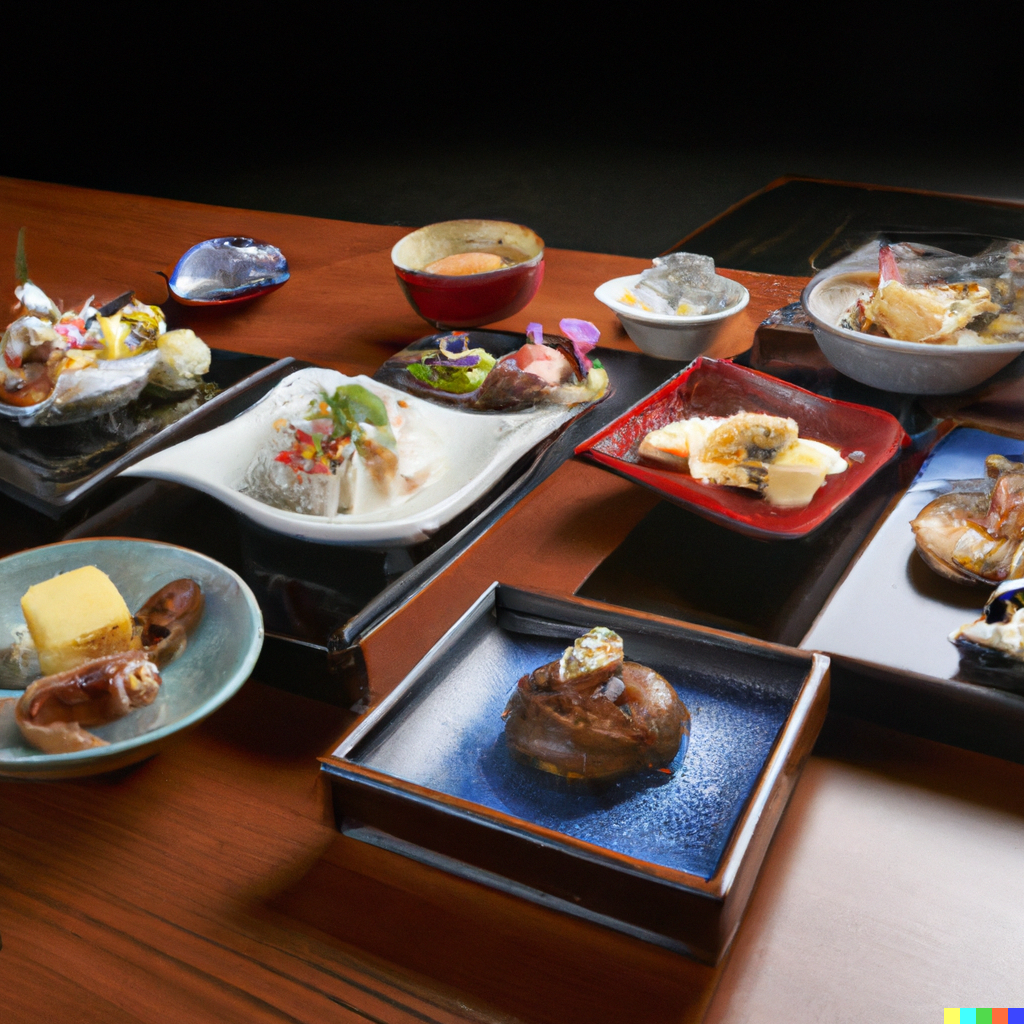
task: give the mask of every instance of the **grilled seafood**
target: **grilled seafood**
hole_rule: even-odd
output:
[[[896,340],[932,344],[977,344],[1016,340],[1021,331],[1020,317],[993,301],[992,290],[975,280],[949,282],[941,278],[924,283],[907,284],[898,265],[893,247],[884,244],[879,247],[879,272],[877,286],[868,294],[860,294],[841,316],[839,326]],[[1007,290],[1005,281],[996,281],[994,285],[1003,285],[1002,291]],[[1001,314],[994,319],[986,314]]]
[[[918,552],[928,565],[941,575],[959,582],[996,582],[1024,577],[1024,463],[1013,462],[1001,455],[991,455],[986,460],[986,480],[977,482],[976,489],[963,489],[943,495],[926,505],[912,522]]]
[[[753,413],[739,413],[727,418],[693,417],[650,432],[641,441],[637,454],[641,457],[690,474],[701,482],[750,489],[762,493],[771,504],[784,507],[806,506],[828,475],[844,471],[847,464],[834,449],[820,442],[799,438],[797,423],[789,418]]]
[[[612,630],[597,626],[566,649],[561,659],[541,667],[520,679],[503,713],[506,743],[515,758],[543,771],[570,779],[611,779],[648,768],[661,768],[670,764],[690,733],[690,714],[669,683],[650,668],[623,660],[623,640]]]
[[[128,651],[98,659],[64,672],[42,678],[32,683],[15,705],[15,720],[26,742],[46,753],[63,753],[107,745],[104,741],[82,727],[105,724],[122,717],[134,708],[151,704],[156,698],[162,681],[157,668],[142,651]]]
[[[139,632],[142,648],[153,662],[162,667],[184,650],[188,634],[198,622],[204,610],[205,600],[199,585],[191,579],[183,578],[167,584],[149,598],[135,615],[135,622]]]

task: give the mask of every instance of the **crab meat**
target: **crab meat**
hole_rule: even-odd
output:
[[[895,340],[935,344],[948,343],[954,340],[953,336],[983,313],[999,313],[1000,307],[992,301],[988,289],[975,282],[949,284],[940,282],[919,287],[910,287],[904,283],[890,247],[882,245],[879,251],[879,285],[863,306],[861,330],[868,331],[873,325]]]

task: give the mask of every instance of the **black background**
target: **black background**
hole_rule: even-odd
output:
[[[1024,200],[1021,116],[1013,45],[1021,18],[1013,9],[958,12],[823,8],[656,7],[410,6],[143,8],[116,16],[91,9],[72,16],[36,7],[7,21],[7,128],[0,149],[0,174],[197,201],[365,221],[414,225],[459,216],[501,217],[528,223],[551,245],[653,256],[725,208],[786,173]]]

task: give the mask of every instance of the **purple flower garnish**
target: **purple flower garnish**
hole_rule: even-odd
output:
[[[476,353],[470,353],[452,358],[443,352],[435,352],[427,355],[421,360],[424,365],[440,365],[456,367],[472,367],[477,365],[480,361],[480,355]]]
[[[572,344],[574,352],[584,370],[589,372],[592,364],[586,354],[597,345],[600,335],[599,329],[591,322],[573,318],[565,318],[560,321],[559,326],[563,334]]]
[[[468,340],[465,332],[455,332],[438,340],[440,350],[450,357],[454,357],[464,354],[468,349]]]
[[[532,344],[543,344],[543,329],[541,324],[536,322],[532,322],[527,325],[526,334]]]

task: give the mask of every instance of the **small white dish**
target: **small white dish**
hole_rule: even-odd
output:
[[[1024,349],[1022,342],[964,346],[931,344],[904,341],[868,334],[838,326],[839,319],[857,296],[858,288],[872,290],[877,284],[878,274],[850,268],[856,265],[845,260],[817,274],[803,290],[802,300],[819,347],[832,366],[855,381],[888,391],[918,395],[939,395],[960,393],[981,384],[1015,359]]]
[[[644,353],[657,358],[685,361],[689,361],[708,351],[727,320],[744,309],[749,301],[749,293],[744,286],[727,278],[731,290],[738,296],[738,300],[727,309],[718,313],[696,316],[681,316],[650,313],[621,301],[623,294],[631,289],[640,279],[640,273],[612,279],[599,286],[594,293],[596,298],[617,314],[630,338]]]
[[[123,475],[164,479],[186,484],[213,496],[261,526],[280,533],[316,542],[384,547],[403,546],[421,542],[480,498],[524,455],[575,414],[565,407],[483,416],[435,405],[394,389],[365,376],[349,377],[328,368],[308,368],[299,370],[235,420],[162,451],[128,468]],[[418,419],[442,439],[446,468],[434,481],[423,486],[404,503],[385,510],[329,518],[287,511],[261,502],[238,490],[260,444],[270,435],[279,404],[274,395],[291,382],[309,381],[331,391],[343,384],[358,383],[379,395],[389,393],[414,409]]]

